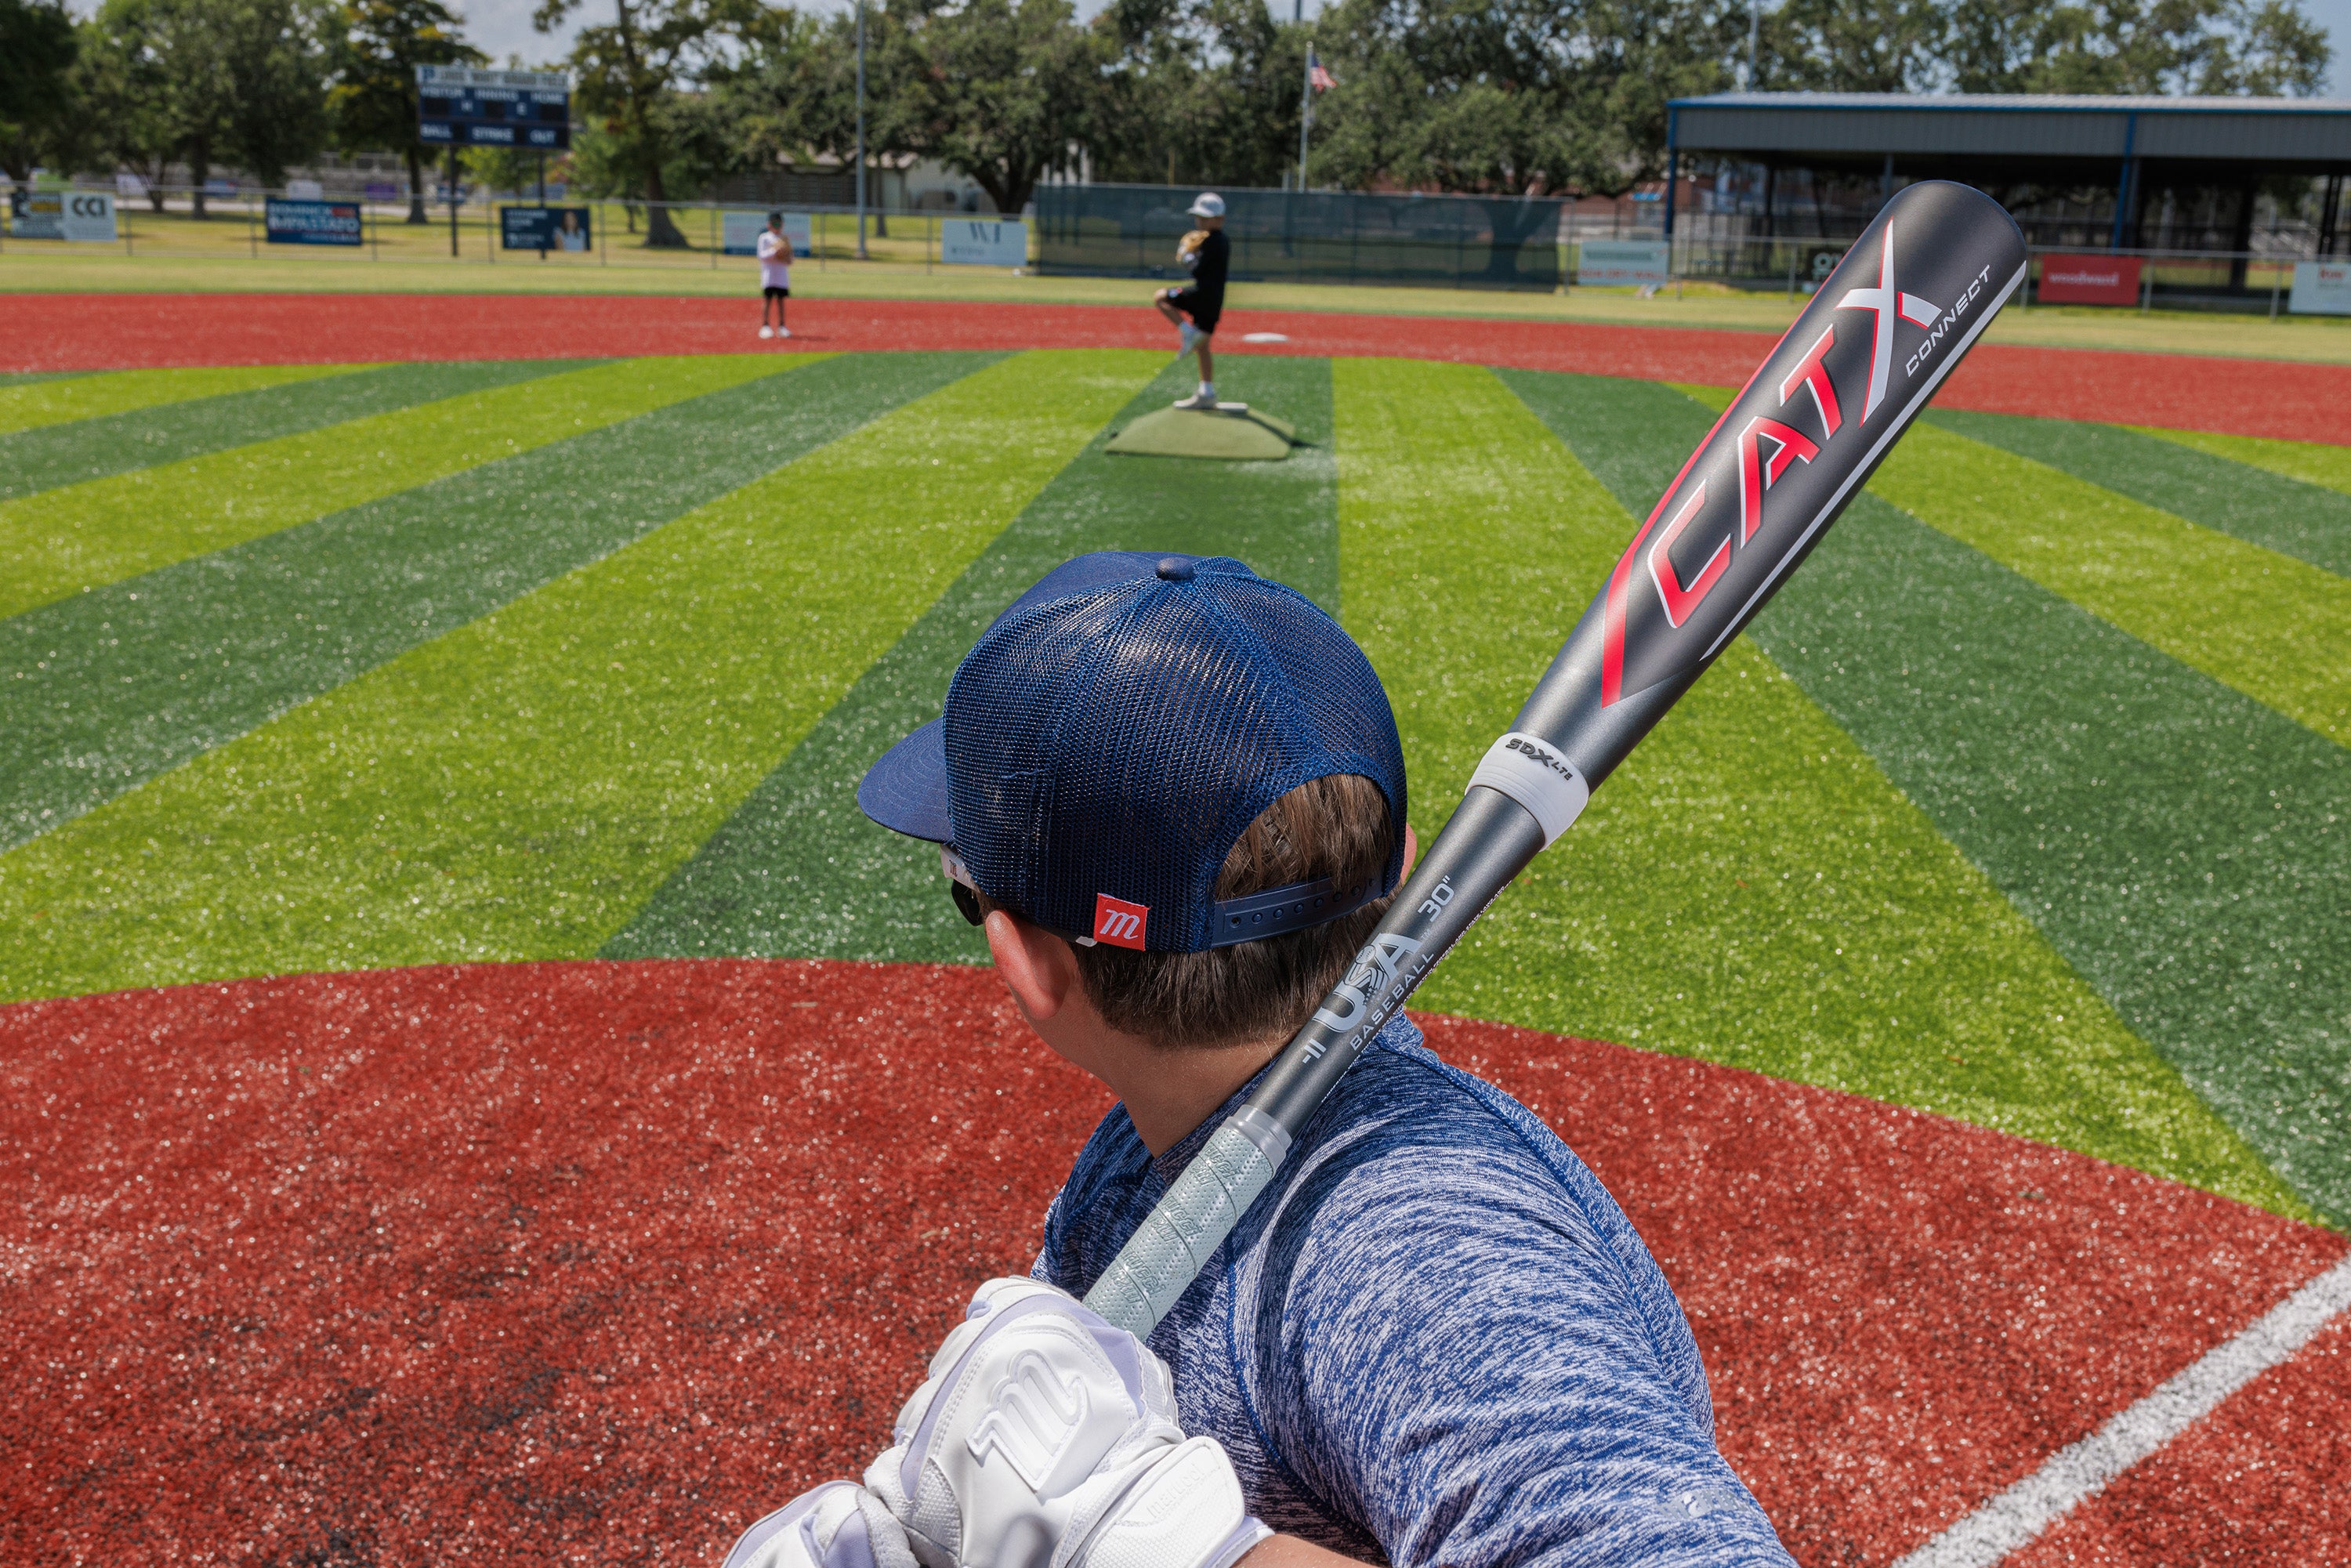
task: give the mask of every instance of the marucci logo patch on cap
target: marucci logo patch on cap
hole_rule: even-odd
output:
[[[1144,949],[1149,906],[1119,899],[1105,894],[1097,894],[1092,935],[1098,942],[1135,950]]]

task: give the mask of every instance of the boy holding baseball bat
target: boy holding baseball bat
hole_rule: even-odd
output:
[[[906,737],[868,773],[859,803],[881,825],[938,844],[947,893],[986,939],[1014,1000],[1043,1042],[1120,1094],[1051,1207],[1032,1278],[990,1281],[935,1357],[862,1484],[829,1482],[751,1527],[729,1568],[1284,1568],[1347,1560],[1461,1568],[1526,1564],[1787,1564],[1768,1520],[1716,1450],[1705,1371],[1674,1295],[1623,1213],[1569,1148],[1507,1095],[1432,1056],[1401,1012],[1386,1025],[1290,1148],[1279,1174],[1146,1342],[1109,1325],[1076,1301],[1351,964],[1413,857],[1400,743],[1387,699],[1362,651],[1311,601],[1229,559],[1102,552],[1056,568],[998,618],[956,670],[941,719]]]

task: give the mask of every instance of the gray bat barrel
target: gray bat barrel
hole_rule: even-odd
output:
[[[1145,1335],[1175,1304],[1277,1172],[1296,1135],[1379,1029],[1522,868],[1572,823],[1590,796],[1800,563],[2025,276],[2025,243],[2007,213],[1980,191],[1938,181],[1899,192],[1831,275],[1660,499],[1518,716],[1473,772],[1464,798],[1338,986],[1274,1063],[1247,1103],[1218,1129],[1087,1294],[1087,1305],[1114,1324]]]

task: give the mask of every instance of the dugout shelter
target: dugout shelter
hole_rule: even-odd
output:
[[[1854,230],[1900,184],[1924,179],[1954,179],[1986,190],[2011,208],[2033,245],[2247,252],[2256,242],[2257,199],[2266,191],[2271,218],[2292,206],[2304,255],[2332,256],[2346,250],[2341,187],[2351,164],[2351,100],[2119,96],[1738,92],[1673,100],[1668,106],[1668,167],[1673,177],[1733,162],[1761,169],[1761,203],[1746,202],[1761,235],[1787,233],[1792,215],[1782,204],[1801,174],[1814,225],[1831,209]],[[1666,232],[1674,234],[1677,178],[1667,181]],[[1841,208],[1823,200],[1822,191],[1844,193]]]

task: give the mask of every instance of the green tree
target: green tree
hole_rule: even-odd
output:
[[[1311,28],[1278,23],[1262,0],[1114,0],[1093,22],[1115,56],[1089,147],[1096,179],[1150,181],[1188,179],[1207,183],[1266,186],[1282,183],[1295,168],[1301,94]]]
[[[84,27],[76,70],[78,90],[86,111],[82,157],[88,165],[110,171],[125,168],[143,180],[152,208],[161,213],[164,205],[163,181],[179,146],[168,107],[169,85],[149,40],[150,0],[107,0]]]
[[[571,54],[578,105],[613,143],[610,155],[648,205],[645,245],[684,248],[689,243],[664,204],[683,193],[675,185],[682,151],[689,169],[709,155],[708,119],[701,105],[685,101],[685,89],[731,80],[742,57],[771,43],[783,24],[760,0],[613,0],[615,20],[580,30]],[[582,0],[540,0],[533,23],[542,31],[551,30],[580,5]]]
[[[2297,0],[2093,0],[2086,4],[2047,4],[2045,0],[1957,0],[1943,54],[1952,85],[1963,91],[2125,94],[2314,94],[2322,86],[2332,54],[2325,35],[2301,10]]]
[[[1711,0],[1344,0],[1317,24],[1322,56],[1340,84],[1318,105],[1316,142],[1310,167],[1316,182],[1359,187],[1382,178],[1406,186],[1517,196],[1578,191],[1614,194],[1657,173],[1663,161],[1667,100],[1727,86],[1734,34],[1743,35],[1744,16]]]
[[[409,224],[429,223],[422,167],[426,150],[417,135],[417,66],[483,64],[488,57],[461,37],[461,20],[440,0],[346,0],[335,45],[328,102],[337,144],[349,151],[377,150],[401,153],[407,165],[410,192]]]
[[[319,0],[227,0],[209,7],[225,34],[229,99],[225,120],[228,153],[266,188],[283,184],[287,168],[308,162],[328,145],[329,131],[327,107],[329,47],[340,19],[340,9]]]
[[[1759,89],[1863,92],[1911,92],[1933,90],[1947,78],[1945,57],[1954,21],[1945,0],[1786,0],[1764,17],[1759,30],[1756,84]],[[2048,0],[2031,0],[2045,11]]]
[[[20,184],[29,179],[34,164],[57,149],[72,131],[74,100],[72,70],[78,50],[78,29],[60,0],[0,0],[0,167]]]
[[[1074,168],[1080,148],[1095,131],[1112,49],[1103,36],[1078,25],[1069,0],[967,0],[956,6],[892,8],[884,37],[891,87],[874,117],[884,144],[935,159],[977,182],[1006,216],[1020,214],[1044,173]]]

